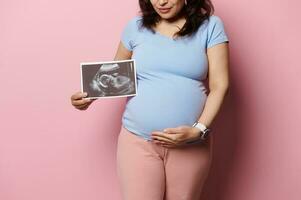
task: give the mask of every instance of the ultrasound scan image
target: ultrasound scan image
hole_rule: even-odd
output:
[[[82,75],[82,88],[83,92],[88,92],[88,98],[107,97],[128,96],[132,95],[136,95],[136,76],[134,66],[134,61],[128,61],[126,62],[105,63],[99,64],[96,63],[84,64],[81,65]]]

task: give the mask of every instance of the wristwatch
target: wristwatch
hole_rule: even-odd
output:
[[[199,122],[195,122],[192,126],[192,127],[196,127],[200,129],[200,139],[202,140],[206,140],[208,137],[211,130],[211,129],[208,128],[203,124]]]

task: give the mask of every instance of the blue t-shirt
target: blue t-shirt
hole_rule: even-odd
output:
[[[151,132],[156,130],[163,131],[164,128],[173,128],[182,125],[191,125],[198,120],[203,110],[207,97],[207,92],[203,82],[207,79],[208,63],[206,49],[223,42],[228,42],[228,38],[224,29],[222,20],[217,15],[213,15],[200,26],[195,35],[175,40],[158,32],[153,33],[149,30],[145,28],[140,28],[142,16],[136,16],[129,20],[125,26],[121,35],[121,40],[123,44],[128,50],[132,51],[132,59],[135,59],[137,78],[137,95],[127,97],[125,109],[122,118],[122,125],[127,129],[137,135],[147,140],[151,140]]]

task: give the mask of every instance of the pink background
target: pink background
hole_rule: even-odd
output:
[[[95,101],[88,111],[79,111],[73,108],[70,102],[70,95],[80,90],[80,78],[79,63],[86,61],[103,61],[113,59],[120,38],[121,30],[127,21],[138,12],[138,1],[115,1],[93,0],[80,1],[68,0],[61,1],[41,0],[1,0],[0,5],[0,84],[1,90],[0,107],[1,113],[0,146],[0,200],[44,200],[121,199],[117,181],[115,156],[117,140],[120,128],[125,99],[110,99]],[[301,169],[301,133],[300,129],[301,105],[300,85],[301,81],[300,53],[301,15],[299,9],[301,5],[300,1],[260,0],[215,0],[216,14],[222,18],[230,39],[231,63],[231,83],[230,90],[220,114],[215,122],[215,132],[214,163],[207,183],[204,189],[203,199],[214,200],[295,200],[300,199]]]

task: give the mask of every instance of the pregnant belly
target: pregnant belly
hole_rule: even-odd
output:
[[[164,128],[175,127],[182,125],[191,125],[198,119],[202,112],[207,98],[205,91],[205,88],[201,82],[189,79],[185,80],[169,81],[170,82],[162,81],[141,81],[138,83],[137,96],[129,97],[123,115],[123,125],[129,129],[145,137],[149,137],[152,131],[159,130],[163,130]]]

